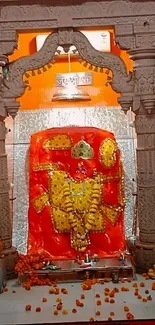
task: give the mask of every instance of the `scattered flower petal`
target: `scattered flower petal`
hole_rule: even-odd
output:
[[[40,312],[41,310],[40,306],[39,308],[38,306],[36,309],[36,312]]]
[[[25,310],[28,311],[32,310],[31,309],[31,305],[29,304],[25,306]]]

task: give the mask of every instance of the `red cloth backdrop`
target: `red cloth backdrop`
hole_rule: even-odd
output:
[[[45,140],[59,134],[68,134],[72,139],[73,145],[81,140],[81,136],[84,136],[85,141],[93,147],[94,151],[94,158],[90,160],[82,160],[87,173],[87,177],[92,177],[94,167],[105,176],[109,175],[113,176],[117,174],[120,160],[120,153],[117,149],[116,156],[116,163],[113,168],[109,169],[104,168],[99,161],[99,148],[103,140],[110,138],[111,139],[115,140],[114,136],[111,132],[91,127],[67,127],[65,128],[53,128],[33,134],[31,138],[30,149],[30,171],[29,192],[28,231],[28,253],[32,253],[36,251],[44,251],[49,252],[54,259],[74,259],[78,253],[70,247],[70,235],[56,232],[53,226],[50,213],[50,206],[45,206],[41,213],[37,213],[33,207],[32,200],[44,192],[48,192],[48,171],[34,171],[32,167],[39,163],[59,163],[60,168],[69,172],[72,177],[75,177],[76,170],[81,159],[72,159],[70,150],[46,150],[42,147]],[[114,254],[119,250],[123,250],[125,245],[124,232],[124,213],[121,214],[115,226],[112,226],[110,222],[106,219],[106,229],[105,233],[90,233],[91,244],[85,253],[89,253],[91,255],[95,253],[102,257]],[[114,181],[109,181],[104,186],[104,202],[111,205],[117,205],[119,201],[118,182]]]

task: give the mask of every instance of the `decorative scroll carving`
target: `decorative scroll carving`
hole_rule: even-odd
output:
[[[8,103],[6,99],[14,99],[20,96],[24,93],[25,89],[27,86],[26,82],[23,81],[23,74],[27,71],[38,69],[48,63],[52,58],[55,53],[58,46],[58,34],[56,33],[51,33],[47,38],[45,42],[43,47],[36,53],[30,56],[27,56],[20,58],[14,62],[10,65],[9,74],[9,78],[3,80],[2,90],[2,94],[5,101],[7,107]]]
[[[132,78],[132,75],[127,73],[126,67],[124,61],[118,56],[111,53],[102,53],[99,51],[95,50],[87,39],[81,32],[75,31],[74,30],[73,42],[83,59],[84,59],[89,63],[99,67],[107,68],[111,70],[113,74],[113,78],[111,84],[113,89],[117,92],[125,93],[129,93],[133,91],[133,86],[134,86]]]

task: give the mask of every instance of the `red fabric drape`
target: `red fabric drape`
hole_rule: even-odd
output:
[[[34,171],[34,166],[39,163],[59,163],[60,169],[68,171],[71,176],[75,178],[77,168],[80,161],[82,161],[85,169],[87,177],[92,177],[94,167],[99,172],[103,174],[104,177],[117,175],[120,162],[120,153],[117,149],[116,156],[116,163],[110,170],[103,167],[99,160],[99,149],[102,142],[106,139],[111,139],[115,141],[114,135],[110,132],[91,127],[75,127],[69,128],[55,128],[43,131],[32,135],[30,146],[30,171],[29,194],[29,204],[28,221],[29,225],[28,232],[28,253],[42,250],[48,252],[55,259],[74,259],[78,253],[70,246],[70,235],[56,232],[53,225],[50,212],[50,206],[45,206],[41,213],[37,213],[33,207],[32,200],[44,192],[48,192],[48,171]],[[91,245],[87,247],[87,252],[91,255],[95,253],[102,257],[109,255],[114,254],[119,250],[123,250],[125,245],[124,232],[124,213],[123,211],[114,227],[106,218],[106,229],[105,233],[90,233]],[[94,149],[94,155],[93,159],[84,160],[80,159],[73,159],[71,156],[71,150],[44,150],[43,145],[44,141],[56,135],[60,135],[65,134],[72,138],[73,145],[77,143],[81,140],[81,136],[84,136],[84,140]],[[120,198],[119,199],[118,181],[109,181],[104,184],[104,202],[109,205],[118,205]]]

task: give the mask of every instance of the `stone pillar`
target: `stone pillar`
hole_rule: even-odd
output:
[[[149,30],[153,31],[154,26],[148,28],[149,23],[141,25],[127,25],[123,28],[119,26],[116,30],[116,39],[121,48],[127,49],[134,64],[133,70],[134,90],[131,107],[135,115],[135,125],[137,136],[137,192],[138,210],[139,236],[136,242],[136,267],[138,272],[143,272],[152,267],[155,262],[155,52],[154,41],[155,33],[149,33]]]
[[[4,254],[5,258],[7,274],[10,279],[14,274],[14,268],[17,258],[17,253],[16,248],[12,247],[12,225],[10,212],[9,197],[9,189],[8,176],[7,161],[7,157],[5,149],[5,145],[6,129],[4,119],[5,118],[0,115],[0,237],[2,240],[3,247],[3,251],[2,254]]]
[[[143,272],[152,267],[155,262],[155,80],[154,76],[155,72],[155,48],[149,49],[138,49],[129,51],[134,63],[135,97],[139,95],[139,103],[138,107],[134,107],[134,99],[133,102],[133,111],[135,108],[135,125],[137,136],[137,184],[138,206],[139,234],[139,238],[137,238],[136,247],[136,261],[137,271]]]
[[[5,138],[6,132],[5,123],[2,119],[2,117],[1,116],[0,125],[0,226],[1,224],[0,231],[0,236],[2,240],[3,244],[3,249],[7,249],[11,247],[12,246],[11,231],[11,222],[9,214],[9,186],[8,179],[7,160],[7,156],[5,150]]]
[[[9,195],[8,171],[7,166],[7,155],[5,149],[5,145],[6,129],[4,120],[2,116],[0,114],[0,238],[2,239],[3,247],[3,253],[5,257],[7,275],[9,279],[10,278],[15,275],[14,274],[14,267],[17,260],[17,253],[16,248],[12,247],[12,224],[10,212]]]
[[[139,238],[137,238],[136,247],[136,260],[137,270],[142,272],[147,270],[148,268],[152,268],[152,266],[155,262],[155,114],[147,115],[149,114],[137,114],[136,117],[137,146],[137,172],[138,204],[138,208],[139,230]]]
[[[17,252],[16,248],[12,247],[12,224],[10,212],[9,195],[8,171],[7,166],[7,157],[5,149],[5,142],[6,134],[5,119],[8,114],[8,110],[6,110],[5,103],[3,98],[3,94],[2,90],[3,86],[3,72],[2,68],[5,66],[8,61],[7,55],[3,54],[11,54],[16,46],[17,40],[15,31],[8,31],[0,34],[0,238],[2,239],[3,249],[3,253],[5,260],[7,274],[10,279],[14,274],[14,268],[17,258]]]

